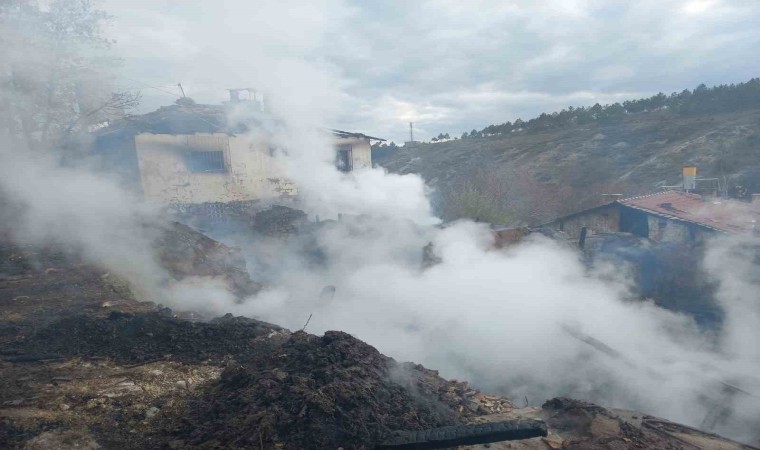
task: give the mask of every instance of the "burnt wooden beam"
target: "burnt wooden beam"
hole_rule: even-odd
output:
[[[425,450],[442,449],[464,445],[472,445],[514,440],[526,439],[547,436],[547,428],[544,421],[531,419],[520,419],[489,423],[450,426],[426,430],[397,432],[382,443],[377,446],[375,450]]]

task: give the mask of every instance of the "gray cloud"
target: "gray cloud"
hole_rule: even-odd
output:
[[[374,2],[339,0],[312,2],[226,1],[222,7],[203,2],[106,0],[103,7],[116,16],[113,29],[129,78],[171,90],[180,80],[197,100],[215,102],[224,99],[224,88],[241,85],[255,85],[268,68],[256,63],[277,57],[301,61],[336,81],[335,113],[331,125],[404,140],[407,122],[414,120],[425,138],[442,131],[454,133],[567,107],[611,102],[706,84],[740,82],[760,74],[760,65],[755,54],[760,45],[760,4],[753,0],[644,0],[636,2],[585,0],[510,1],[486,0],[473,1],[433,0],[418,2]],[[167,94],[148,88],[143,109],[151,109],[172,100]],[[125,79],[125,86],[142,89],[146,86]]]

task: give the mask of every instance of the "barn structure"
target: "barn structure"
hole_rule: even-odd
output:
[[[706,196],[684,191],[671,190],[652,194],[616,200],[596,207],[576,212],[545,223],[541,227],[563,232],[570,240],[579,240],[586,235],[620,232],[625,232],[657,242],[702,242],[708,236],[717,233],[747,234],[760,232],[760,199],[754,194],[751,201],[746,201]]]

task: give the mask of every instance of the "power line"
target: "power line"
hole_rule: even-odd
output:
[[[181,98],[181,96],[174,92],[169,91],[153,85],[137,80],[133,79],[129,77],[124,76],[122,77],[131,81],[162,92],[177,98]]]

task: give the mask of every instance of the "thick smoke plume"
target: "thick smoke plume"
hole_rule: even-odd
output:
[[[145,244],[145,237],[138,224],[150,217],[150,210],[134,196],[122,190],[115,184],[90,172],[58,166],[48,154],[33,155],[14,149],[4,141],[0,147],[0,185],[5,207],[15,214],[4,214],[4,224],[20,242],[47,244],[84,243],[86,256],[110,267],[120,267],[124,274],[136,279],[151,280],[155,268],[144,257],[149,249]]]
[[[277,255],[279,271],[251,258],[252,268],[267,267],[276,288],[237,309],[297,329],[311,313],[310,332],[338,329],[349,331],[396,358],[415,361],[441,369],[444,376],[462,378],[517,399],[527,398],[534,404],[557,394],[593,400],[607,405],[632,408],[699,426],[713,408],[734,406],[734,415],[716,430],[745,439],[752,439],[760,404],[753,395],[731,393],[731,385],[751,393],[758,392],[756,339],[758,320],[751,279],[740,274],[726,277],[718,270],[712,271],[726,291],[721,294],[728,321],[716,338],[699,330],[691,317],[664,310],[651,303],[628,298],[626,280],[612,281],[588,272],[575,253],[539,238],[506,251],[492,251],[489,229],[466,221],[441,230],[400,221],[360,218],[346,219],[322,230],[317,241],[327,256],[327,264],[316,268],[286,244],[267,255]],[[708,267],[747,267],[753,263],[735,254],[723,255],[725,243],[716,243],[707,260]],[[421,247],[431,238],[442,262],[428,269],[421,269]],[[334,284],[337,293],[330,301],[319,297],[321,287]],[[258,245],[253,243],[251,253],[256,254]]]
[[[760,382],[756,376],[759,365],[760,312],[757,302],[757,243],[723,240],[712,243],[704,264],[719,284],[719,296],[726,318],[724,327],[715,334],[702,333],[690,318],[629,297],[628,280],[588,271],[574,252],[539,237],[507,250],[494,250],[487,226],[464,221],[442,228],[432,214],[423,181],[418,176],[389,174],[376,167],[343,175],[332,166],[333,150],[324,129],[332,127],[341,84],[331,69],[296,52],[281,54],[282,41],[270,49],[265,38],[230,8],[208,12],[214,29],[199,34],[212,37],[199,54],[227,61],[233,83],[245,78],[271,94],[267,104],[284,126],[267,131],[281,150],[280,158],[301,191],[305,210],[326,220],[344,214],[342,220],[327,223],[307,239],[286,241],[237,235],[235,243],[247,254],[251,276],[268,284],[266,291],[239,304],[219,286],[195,279],[163,293],[176,309],[198,308],[214,313],[246,314],[299,330],[311,314],[308,331],[318,333],[335,328],[349,332],[394,357],[440,368],[444,376],[470,379],[476,385],[536,404],[554,395],[567,395],[634,409],[699,426],[714,407],[733,406],[733,415],[716,425],[715,430],[740,439],[757,440]],[[158,289],[164,276],[150,245],[153,237],[144,224],[162,220],[157,214],[104,175],[63,167],[47,157],[25,155],[2,140],[0,155],[0,192],[20,213],[3,219],[20,241],[74,243],[90,260],[123,275],[142,289]],[[241,55],[227,52],[222,30],[248,42],[256,63],[231,68]],[[430,241],[441,262],[427,268],[423,262],[423,249]],[[315,45],[290,31],[287,35],[304,54]],[[336,286],[335,296],[319,296],[325,286]],[[267,4],[274,22],[283,9]],[[208,75],[201,66],[195,74],[200,81]]]
[[[752,343],[757,341],[760,322],[753,295],[756,250],[746,250],[747,244],[722,239],[712,243],[704,264],[719,285],[721,304],[728,320],[718,333],[701,331],[690,316],[675,313],[636,299],[629,290],[632,282],[621,268],[590,271],[575,251],[538,237],[504,252],[493,249],[489,227],[465,221],[440,228],[431,213],[424,184],[418,177],[390,175],[377,168],[342,174],[332,166],[332,148],[325,138],[312,132],[314,123],[298,124],[296,115],[280,110],[287,129],[284,160],[290,177],[303,188],[304,208],[326,219],[343,212],[343,219],[323,226],[305,242],[243,239],[236,242],[246,249],[252,275],[262,278],[272,287],[260,296],[233,308],[238,313],[255,315],[297,330],[310,315],[309,331],[320,333],[333,328],[351,332],[394,357],[440,368],[445,376],[468,379],[481,386],[536,404],[554,395],[566,395],[644,411],[697,426],[703,425],[744,440],[754,440],[760,403],[753,393],[760,392],[760,380],[755,375],[760,360]],[[424,269],[423,249],[431,241],[440,263]],[[726,407],[734,412],[716,423],[708,418],[714,411]],[[324,286],[336,286],[335,296],[320,296]]]

